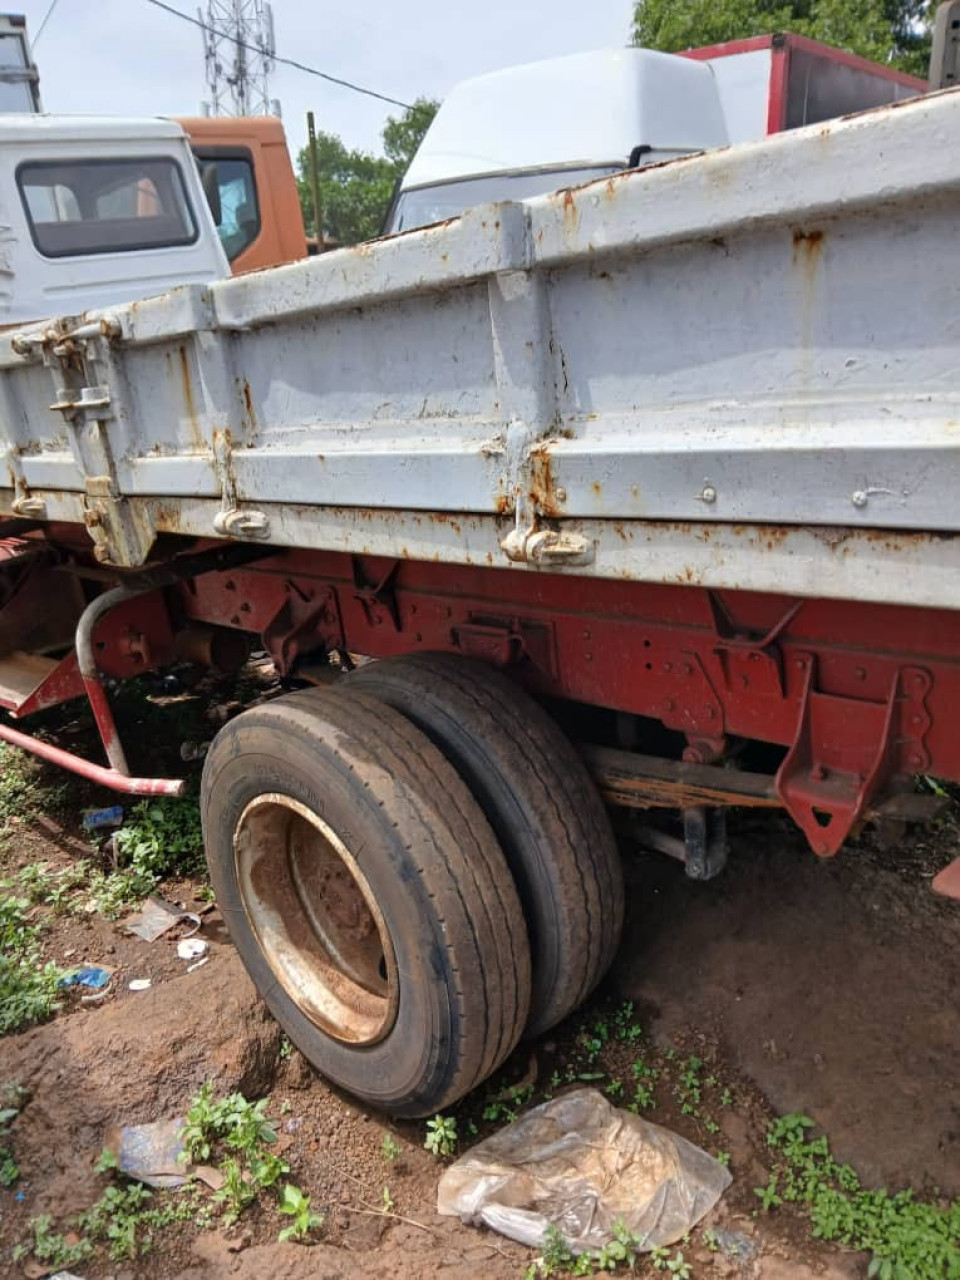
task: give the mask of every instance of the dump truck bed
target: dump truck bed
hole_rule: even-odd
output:
[[[5,457],[0,513],[40,521],[85,523],[102,563],[134,567],[154,556],[156,535],[173,533],[464,564],[960,608],[958,339],[960,279],[951,258],[960,174],[953,142],[960,134],[960,92],[948,93],[648,169],[527,202],[483,207],[444,224],[238,279],[187,288],[80,320],[67,318],[5,337],[0,354],[0,436]]]

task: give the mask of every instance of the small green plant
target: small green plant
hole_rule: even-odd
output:
[[[394,1163],[398,1160],[402,1153],[402,1148],[389,1133],[384,1135],[381,1145],[381,1154],[384,1159],[390,1163]]]
[[[285,1184],[279,1200],[279,1212],[294,1219],[290,1225],[281,1230],[278,1238],[281,1243],[293,1240],[302,1242],[307,1240],[312,1232],[321,1228],[324,1220],[323,1216],[312,1211],[310,1198],[299,1188],[291,1184]]]
[[[30,1220],[28,1226],[32,1239],[15,1247],[12,1252],[14,1261],[21,1262],[31,1257],[55,1270],[67,1269],[78,1265],[89,1259],[93,1252],[93,1245],[86,1237],[68,1243],[65,1235],[54,1230],[52,1214],[42,1214]]]
[[[393,1212],[395,1208],[395,1204],[388,1186],[385,1186],[382,1190],[382,1194],[381,1198],[382,1202],[383,1212],[389,1214]]]
[[[778,1175],[773,1172],[766,1186],[755,1188],[754,1193],[760,1201],[761,1207],[765,1212],[769,1212],[772,1208],[780,1206],[783,1202],[782,1196],[778,1193],[779,1183]]]
[[[9,1138],[9,1125],[18,1114],[18,1110],[14,1108],[0,1109],[0,1187],[5,1188],[12,1187],[19,1179],[20,1171],[11,1148],[8,1144]]]
[[[131,1260],[144,1255],[152,1249],[155,1234],[175,1222],[196,1218],[195,1209],[189,1193],[157,1205],[151,1192],[139,1184],[132,1183],[124,1186],[110,1186],[92,1208],[76,1219],[77,1228],[92,1241],[104,1243],[111,1258],[116,1261]]]
[[[264,1190],[277,1186],[281,1178],[290,1171],[289,1165],[278,1155],[267,1149],[277,1141],[277,1131],[267,1115],[267,1099],[251,1103],[238,1092],[215,1100],[212,1083],[206,1082],[200,1089],[187,1112],[180,1135],[186,1161],[208,1162],[217,1151],[223,1155],[219,1166],[224,1182],[212,1199],[220,1206],[224,1224],[229,1227],[235,1223],[246,1209],[256,1201]]]
[[[276,1143],[277,1136],[276,1129],[266,1115],[267,1099],[252,1103],[238,1093],[233,1093],[219,1100],[214,1100],[212,1083],[206,1082],[200,1089],[187,1112],[180,1137],[188,1158],[194,1161],[205,1161],[209,1159],[215,1142],[221,1140],[233,1150],[248,1154],[255,1152],[262,1145]]]
[[[32,919],[30,901],[26,898],[12,895],[9,881],[0,884],[0,1035],[8,1034],[48,1019],[57,1009],[58,980],[63,975],[56,965],[43,962],[39,944],[40,925]]]
[[[719,1241],[716,1232],[709,1228],[705,1228],[702,1232],[702,1236],[703,1242],[708,1251],[715,1254],[719,1249]]]
[[[532,1097],[534,1089],[533,1085],[512,1087],[500,1093],[484,1108],[483,1119],[487,1121],[508,1123],[515,1120],[521,1109]]]
[[[450,1156],[454,1154],[457,1144],[457,1123],[455,1117],[446,1117],[439,1114],[432,1119],[428,1121],[424,1147],[435,1156]]]
[[[725,1150],[721,1150],[716,1153],[715,1157],[718,1162],[725,1167],[729,1167],[731,1160],[731,1155],[729,1151]]]
[[[613,1019],[616,1036],[618,1040],[631,1044],[637,1044],[642,1037],[642,1029],[635,1017],[634,1005],[632,1001],[625,1001],[615,1013]]]
[[[244,1211],[257,1199],[258,1189],[251,1177],[247,1176],[239,1160],[233,1156],[228,1156],[221,1162],[220,1171],[223,1176],[223,1183],[213,1196],[214,1201],[222,1206],[223,1224],[228,1227],[234,1225]]]
[[[556,1227],[550,1225],[545,1231],[541,1242],[542,1254],[526,1271],[526,1280],[562,1275],[571,1276],[589,1276],[598,1271],[621,1272],[634,1272],[643,1244],[641,1238],[631,1233],[619,1219],[613,1224],[611,1238],[599,1249],[585,1251],[578,1256],[571,1250]],[[686,1273],[680,1272],[681,1280],[689,1280],[689,1269]],[[669,1251],[663,1250],[664,1259],[669,1259]]]
[[[94,1166],[96,1171],[103,1174],[110,1173],[119,1169],[119,1162],[113,1151],[105,1147],[101,1152]]]
[[[834,1161],[826,1136],[810,1137],[815,1122],[797,1113],[778,1118],[770,1127],[766,1141],[780,1156],[767,1188],[756,1189],[761,1202],[772,1187],[775,1197],[766,1208],[785,1202],[801,1205],[809,1217],[813,1237],[870,1254],[869,1275],[880,1280],[952,1280],[960,1275],[960,1201],[919,1201],[912,1191],[864,1190],[854,1169]]]

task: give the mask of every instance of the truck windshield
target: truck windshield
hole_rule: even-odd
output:
[[[488,202],[523,199],[552,192],[559,189],[582,184],[618,171],[625,166],[612,164],[572,169],[543,170],[497,174],[414,188],[401,192],[389,221],[387,232],[398,232],[428,225],[461,215],[466,209]]]
[[[178,164],[171,158],[110,160],[100,159],[21,163],[17,171],[17,182],[36,248],[46,257],[64,257],[159,248],[192,243],[199,233]]]

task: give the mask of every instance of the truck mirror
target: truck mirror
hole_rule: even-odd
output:
[[[218,168],[215,161],[202,161],[200,165],[200,173],[202,185],[216,226],[220,226],[222,222],[222,209],[218,176]]]

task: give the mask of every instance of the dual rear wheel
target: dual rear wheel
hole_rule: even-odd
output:
[[[272,1012],[304,1055],[331,1081],[396,1116],[421,1116],[453,1103],[497,1068],[521,1039],[554,1025],[586,997],[606,971],[619,940],[623,906],[622,880],[613,836],[599,797],[573,747],[537,703],[509,681],[480,664],[446,655],[419,655],[369,664],[331,689],[297,692],[243,713],[222,730],[206,757],[201,802],[207,856],[219,903],[244,963]]]

